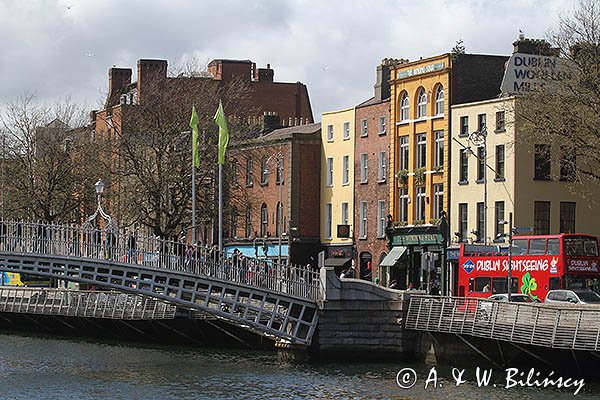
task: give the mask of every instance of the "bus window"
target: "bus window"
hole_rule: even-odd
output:
[[[479,277],[475,278],[475,291],[478,292],[487,292],[491,291],[491,278],[489,277]]]
[[[492,289],[493,293],[508,293],[507,282],[507,278],[503,277],[501,278],[492,278]],[[511,277],[511,293],[518,293],[518,278]]]
[[[528,254],[531,255],[544,255],[546,252],[546,238],[535,238],[537,239],[533,239],[529,240],[529,249]]]
[[[587,240],[584,240],[584,251],[586,256],[598,256],[598,249],[596,240],[589,239],[585,239]]]
[[[560,284],[560,277],[551,277],[549,280],[549,290],[554,290],[561,289]]]
[[[527,239],[513,239],[512,250],[512,255],[526,255],[527,251]]]
[[[559,255],[560,251],[559,238],[549,238],[547,244],[547,250],[546,254],[549,255]]]

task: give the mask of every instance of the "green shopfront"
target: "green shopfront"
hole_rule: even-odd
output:
[[[389,286],[391,282],[396,281],[396,289],[408,289],[412,286],[416,289],[424,290],[433,294],[438,294],[444,289],[447,278],[445,272],[445,255],[446,247],[444,238],[439,227],[434,225],[421,225],[409,227],[391,227],[386,230],[388,241],[389,253],[380,265],[380,279],[383,284]]]

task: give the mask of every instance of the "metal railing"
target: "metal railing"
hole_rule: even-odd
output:
[[[70,316],[125,320],[140,320],[171,319],[175,318],[176,306],[152,298],[136,295],[113,292],[85,291],[73,290],[0,287],[0,312],[34,314]]]
[[[110,261],[158,269],[182,272],[224,280],[262,289],[291,295],[310,300],[317,300],[319,295],[319,272],[308,266],[287,265],[272,259],[258,258],[227,254],[213,247],[167,240],[151,236],[138,236],[135,232],[106,230],[76,225],[61,225],[16,221],[0,221],[0,251],[26,255],[30,254],[62,256]]]
[[[486,299],[411,295],[405,328],[415,330],[459,334],[553,348],[600,351],[600,306],[552,305],[533,303],[500,302]]]

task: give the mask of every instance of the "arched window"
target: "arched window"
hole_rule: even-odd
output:
[[[267,206],[264,202],[261,207],[261,216],[260,235],[264,237],[265,236],[267,236],[268,226],[268,213]]]
[[[443,115],[444,113],[444,103],[445,93],[442,85],[438,85],[435,95],[435,115]]]
[[[407,121],[409,118],[410,103],[409,98],[407,92],[404,92],[402,95],[400,105],[400,121]]]
[[[427,103],[427,96],[424,88],[420,88],[417,98],[417,118],[421,118],[426,116],[427,114],[427,109],[426,111]]]

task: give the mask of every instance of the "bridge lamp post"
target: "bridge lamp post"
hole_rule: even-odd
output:
[[[99,179],[95,184],[95,190],[96,188],[98,206],[100,209],[101,205],[101,197],[103,193],[105,186],[104,181],[103,183],[102,179]]]
[[[508,224],[509,228],[508,236],[509,242],[508,260],[507,283],[507,298],[509,303],[511,300],[511,289],[512,283],[511,285],[512,273],[512,252],[513,230],[513,214],[511,211],[509,214],[509,218],[508,222],[504,220],[497,223],[504,225]],[[505,234],[500,234],[498,238],[507,236]]]
[[[472,150],[470,150],[473,155],[478,159],[479,163],[483,162],[483,183],[484,187],[483,222],[483,232],[479,232],[480,235],[483,235],[483,240],[484,244],[487,244],[487,167],[487,130],[485,124],[479,130],[474,132],[469,135],[469,140],[477,147],[482,149],[482,156],[483,160],[480,160],[477,155],[474,154]]]

